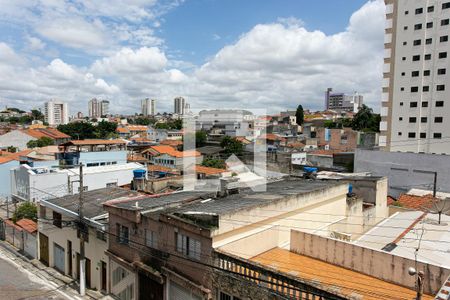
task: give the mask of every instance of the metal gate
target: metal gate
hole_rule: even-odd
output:
[[[53,252],[54,268],[64,274],[65,272],[65,253],[64,248],[55,243],[53,248],[54,250]]]
[[[193,292],[172,281],[169,281],[170,284],[169,289],[169,299],[172,300],[201,300],[201,297],[192,293]]]
[[[3,220],[4,219],[0,219],[0,240],[5,240],[5,224]]]

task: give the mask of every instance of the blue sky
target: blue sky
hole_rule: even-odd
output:
[[[54,98],[69,102],[71,113],[86,112],[88,99],[95,97],[111,100],[112,113],[133,113],[139,111],[139,100],[146,97],[157,99],[157,111],[171,111],[174,96],[183,96],[196,108],[238,107],[257,106],[275,111],[295,107],[300,103],[311,109],[322,109],[324,91],[328,86],[346,92],[358,91],[364,95],[367,102],[377,110],[380,94],[384,22],[384,4],[382,0],[247,0],[243,1],[233,0],[48,0],[16,1],[0,0],[0,105],[17,106],[22,108],[41,107],[45,101]]]

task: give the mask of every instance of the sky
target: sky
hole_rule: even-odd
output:
[[[157,112],[173,111],[173,97],[183,96],[193,109],[232,108],[262,108],[272,112],[296,108],[298,104],[313,110],[323,109],[325,90],[330,87],[337,91],[362,94],[366,103],[378,112],[381,89],[383,56],[384,12],[383,0],[163,0],[36,0],[20,1],[0,0],[0,107],[17,107],[23,109],[42,108],[45,101],[56,99],[68,102],[70,114],[87,113],[87,102],[93,97],[109,100],[111,113],[133,114],[140,111],[140,99],[147,98],[157,99]]]

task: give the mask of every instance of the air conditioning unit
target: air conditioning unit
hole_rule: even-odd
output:
[[[351,241],[351,234],[344,233],[336,231],[332,231],[330,235],[330,237],[336,239],[346,241]]]

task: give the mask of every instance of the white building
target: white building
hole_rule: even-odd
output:
[[[35,202],[47,199],[69,195],[77,194],[80,188],[79,183],[79,168],[67,169],[63,169],[47,167],[31,167],[25,163],[16,168],[10,170],[11,181],[11,194],[13,198],[23,201],[31,201]],[[82,170],[84,175],[83,182],[83,190],[88,191],[107,187],[122,186],[120,185],[130,184],[133,178],[133,170],[140,169],[144,167],[137,163],[126,163],[124,164],[113,164],[94,167],[86,167]]]
[[[341,112],[344,111],[357,113],[363,105],[363,96],[355,92],[354,94],[336,93],[332,93],[332,89],[330,87],[325,94],[326,110],[333,110]]]
[[[175,98],[174,99],[174,113],[180,115],[184,115],[186,111],[186,102],[184,98],[182,97],[177,97]]]
[[[450,96],[449,75],[447,71],[450,61],[448,57],[449,47],[448,35],[450,26],[450,2],[443,0],[415,1],[405,0],[385,0],[386,5],[385,44],[381,109],[382,121],[380,125],[380,145],[389,151],[437,153],[450,154],[450,112],[448,100]]]
[[[69,114],[68,107],[67,103],[59,101],[53,100],[45,103],[44,110],[45,121],[48,123],[52,126],[63,124],[67,124],[69,121]]]
[[[109,101],[105,100],[99,100],[95,98],[94,98],[89,101],[88,105],[88,109],[89,117],[92,118],[99,118],[101,117],[109,114]]]
[[[156,100],[147,98],[141,101],[141,111],[144,116],[151,116],[155,115],[156,111]]]

